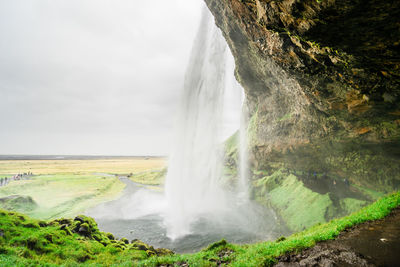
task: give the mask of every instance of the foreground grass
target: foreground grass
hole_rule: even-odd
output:
[[[99,264],[108,266],[114,264],[128,264],[132,265],[134,261],[146,259],[152,255],[159,255],[171,252],[167,250],[157,250],[140,241],[136,241],[132,243],[125,239],[116,240],[112,234],[100,232],[94,220],[88,217],[81,215],[77,217],[73,220],[69,219],[61,219],[49,222],[35,220],[18,213],[4,211],[0,210],[0,266],[53,266],[57,265],[74,266],[83,263],[87,265],[97,265]]]
[[[316,242],[333,239],[342,231],[353,226],[367,221],[380,219],[389,214],[392,210],[400,205],[400,192],[385,196],[372,204],[348,216],[325,223],[314,226],[308,229],[285,238],[281,238],[274,242],[264,242],[246,245],[238,245],[230,244],[222,240],[197,253],[193,254],[158,256],[148,246],[141,250],[134,244],[123,245],[121,241],[116,241],[106,238],[107,234],[98,233],[97,226],[93,225],[94,232],[99,235],[95,240],[66,232],[62,230],[63,226],[48,224],[44,227],[40,227],[41,222],[14,213],[0,212],[0,266],[24,266],[36,264],[50,266],[57,264],[61,264],[65,266],[74,266],[80,264],[88,266],[109,266],[113,265],[124,266],[156,266],[168,264],[178,265],[185,263],[191,266],[215,266],[219,264],[225,264],[231,266],[271,266],[275,261],[276,257],[289,252],[296,252],[316,244]],[[56,238],[49,238],[49,235],[56,235]],[[22,221],[19,216],[23,217]]]

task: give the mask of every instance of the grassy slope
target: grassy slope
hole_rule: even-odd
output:
[[[116,241],[112,242],[99,233],[96,226],[93,227],[100,236],[96,238],[107,244],[104,246],[93,240],[75,234],[69,235],[58,225],[52,226],[39,227],[40,222],[28,218],[20,219],[18,214],[0,212],[0,241],[0,266],[26,266],[30,264],[38,264],[42,265],[61,264],[68,266],[80,264],[91,266],[107,265],[129,266],[133,265],[144,266],[156,266],[160,264],[175,264],[185,262],[192,266],[214,266],[221,262],[233,266],[268,266],[274,263],[276,257],[285,253],[299,250],[312,246],[317,242],[325,240],[334,239],[342,230],[366,221],[379,219],[389,214],[391,210],[400,205],[400,192],[387,196],[351,215],[322,224],[316,225],[306,230],[274,242],[264,242],[247,245],[235,245],[221,241],[213,244],[203,251],[193,254],[165,256],[153,256],[148,247],[143,250],[138,250],[130,244],[121,249],[122,243]]]
[[[160,185],[164,183],[165,176],[167,171],[167,167],[162,169],[153,169],[146,171],[135,173],[129,176],[129,180],[130,179],[135,182],[148,185]]]
[[[90,175],[77,175],[60,174],[56,175],[48,175],[36,176],[31,180],[13,181],[8,186],[0,188],[0,197],[5,197],[11,195],[15,195],[30,196],[38,206],[37,208],[29,211],[21,210],[17,207],[13,210],[24,212],[33,217],[41,219],[50,219],[60,217],[71,217],[84,211],[88,208],[93,206],[99,203],[113,199],[119,195],[125,185],[120,181],[113,177],[105,177]]]
[[[282,177],[281,172],[277,172],[272,175],[264,178],[258,181],[258,185],[264,185],[266,190],[270,190],[268,193],[268,198],[270,203],[274,208],[275,210],[280,211],[281,217],[285,218],[286,223],[289,228],[296,231],[301,230],[314,224],[325,222],[325,218],[324,217],[326,209],[332,204],[328,194],[322,195],[314,192],[304,186],[301,181],[297,180],[293,175],[286,176],[282,181],[275,181]],[[300,198],[303,201],[299,201]],[[305,213],[308,216],[304,216]]]
[[[331,199],[328,194],[321,194],[314,192],[308,188],[298,179],[292,174],[289,175],[285,173],[281,169],[268,176],[265,176],[254,183],[255,191],[255,197],[257,201],[265,205],[271,206],[280,216],[284,221],[290,230],[295,231],[299,231],[309,227],[317,223],[322,223],[334,217],[335,213],[335,208]],[[345,198],[340,200],[341,211],[342,216],[358,210],[368,203],[364,201],[352,198]],[[379,199],[376,195],[374,199]]]

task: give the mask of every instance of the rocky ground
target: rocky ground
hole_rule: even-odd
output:
[[[343,232],[337,239],[320,243],[312,248],[305,250],[298,254],[288,254],[279,258],[279,262],[274,266],[369,266],[400,266],[400,208],[396,208],[389,216],[381,220],[365,223]]]

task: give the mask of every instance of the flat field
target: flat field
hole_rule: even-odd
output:
[[[8,175],[13,175],[17,173],[32,172],[37,175],[48,174],[86,174],[101,173],[125,175],[131,173],[138,173],[151,170],[160,170],[166,166],[166,160],[163,158],[145,158],[134,157],[130,158],[121,158],[99,159],[69,160],[0,160],[0,177]]]
[[[164,173],[166,162],[164,158],[134,158],[125,158],[70,160],[0,160],[0,177],[10,177],[18,173],[32,172],[33,176],[22,180],[12,181],[6,186],[0,187],[0,208],[18,211],[40,219],[51,219],[63,217],[72,217],[100,203],[118,198],[126,185],[118,179],[118,176],[131,174],[131,180],[146,184],[161,184],[162,175],[155,175]]]

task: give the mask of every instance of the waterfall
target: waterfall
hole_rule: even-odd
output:
[[[201,216],[208,216],[212,214],[216,214],[225,208],[226,204],[225,192],[221,188],[219,181],[221,175],[222,157],[219,137],[223,107],[223,99],[226,82],[225,77],[226,71],[227,45],[220,31],[215,25],[213,18],[208,10],[204,8],[200,27],[195,41],[185,79],[183,96],[178,123],[177,139],[169,163],[169,168],[166,179],[165,190],[168,209],[165,214],[165,222],[168,237],[174,239],[190,233],[190,225]]]
[[[247,131],[247,117],[245,104],[242,112],[224,112],[230,119],[223,117],[223,111],[229,104],[234,107],[240,107],[243,103],[243,90],[234,77],[235,63],[220,30],[216,27],[210,12],[205,7],[185,77],[181,102],[172,153],[170,157],[164,192],[158,192],[134,183],[126,178],[122,179],[127,185],[124,191],[123,197],[92,209],[88,214],[95,217],[103,231],[114,232],[118,237],[137,238],[154,246],[168,248],[181,252],[194,252],[222,238],[235,243],[247,243],[276,238],[276,217],[272,210],[261,206],[249,199]],[[223,176],[224,152],[223,140],[235,129],[239,128],[240,123],[240,137],[238,157],[239,176],[236,188],[232,187],[232,181]],[[233,126],[228,133],[228,125]]]
[[[242,109],[237,109],[236,117],[239,118],[238,123],[239,130],[238,134],[239,136],[237,145],[238,149],[237,170],[238,170],[236,191],[238,196],[238,201],[245,202],[249,200],[249,181],[248,183],[249,175],[249,163],[248,152],[249,154],[248,146],[247,131],[249,114],[248,113],[247,105],[244,99],[245,95],[242,86],[238,82],[233,74],[234,74],[235,70],[235,64],[233,56],[229,55],[227,58],[226,71],[226,80],[227,82],[226,86],[227,90],[231,90],[234,95],[235,103],[236,107],[242,107]]]
[[[239,153],[238,157],[239,163],[239,173],[237,190],[238,190],[240,201],[249,201],[249,171],[248,146],[247,130],[248,124],[248,114],[247,105],[243,102],[243,107],[240,116],[239,142]]]

